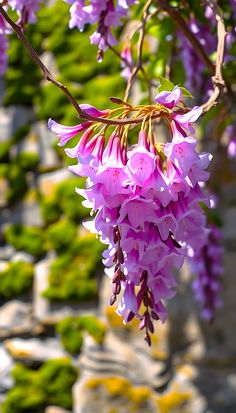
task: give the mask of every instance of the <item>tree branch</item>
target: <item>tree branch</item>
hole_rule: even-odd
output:
[[[213,84],[214,88],[213,93],[210,97],[207,102],[202,105],[203,112],[209,111],[217,102],[217,101],[223,92],[226,85],[222,73],[222,68],[224,60],[224,54],[225,44],[226,32],[225,27],[224,20],[216,1],[214,0],[207,0],[215,15],[217,23],[217,35],[218,41],[217,45],[216,58],[215,73],[212,79]]]

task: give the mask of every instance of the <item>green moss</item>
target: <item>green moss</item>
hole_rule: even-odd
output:
[[[16,143],[24,139],[30,131],[30,125],[26,124],[28,125],[23,125],[17,129],[17,130],[13,136],[12,140],[15,144]]]
[[[65,349],[65,350],[74,355],[76,355],[80,353],[83,342],[82,330],[81,327],[79,317],[68,317],[63,320],[59,322],[56,328],[57,331],[60,335],[61,341]]]
[[[0,177],[4,177],[8,182],[8,187],[6,195],[7,201],[11,204],[12,204],[19,200],[23,197],[27,190],[27,184],[26,180],[25,173],[20,166],[16,163],[12,163],[10,164],[7,163],[0,165]]]
[[[44,198],[40,201],[40,204],[42,216],[42,217],[46,225],[48,225],[54,223],[59,219],[61,215],[60,206],[56,203],[54,198],[48,198],[50,199]]]
[[[97,285],[96,276],[101,264],[101,254],[104,248],[100,243],[93,235],[90,234],[85,236],[76,238],[66,251],[66,252],[53,261],[50,268],[49,279],[49,287],[43,292],[43,296],[53,301],[63,301],[67,300],[78,301],[85,301],[97,298]]]
[[[87,331],[94,339],[98,344],[102,344],[103,343],[106,331],[106,327],[104,323],[101,320],[94,316],[87,315],[79,316],[80,320],[81,328],[85,331]]]
[[[34,269],[32,263],[21,261],[16,262],[11,262],[6,269],[0,272],[0,296],[7,298],[12,298],[18,295],[20,295],[26,292],[31,288],[33,283]]]
[[[11,141],[9,140],[1,142],[0,143],[0,162],[9,162],[9,152],[11,145]]]
[[[15,35],[10,38],[9,55],[9,67],[5,75],[6,85],[6,92],[4,96],[4,105],[16,104],[31,105],[33,102],[33,96],[37,93],[38,85],[42,77],[38,68],[30,58],[27,51]],[[42,53],[41,45],[43,38],[41,34],[37,30],[36,25],[27,26],[27,37],[29,37],[32,45],[37,52]]]
[[[74,220],[78,222],[82,220],[88,216],[89,210],[82,206],[83,197],[75,193],[75,187],[84,188],[85,186],[85,180],[82,178],[76,177],[74,178],[70,178],[60,183],[57,187],[55,194],[55,200],[60,206],[61,212],[68,218]]]
[[[80,353],[83,342],[83,332],[85,331],[89,333],[94,339],[98,344],[102,344],[106,331],[106,327],[104,323],[95,316],[84,315],[79,317],[68,317],[58,323],[57,328],[57,332],[60,334],[62,343],[65,349],[71,354],[75,355]]]
[[[58,220],[61,215],[65,216],[69,221],[74,221],[78,223],[87,217],[90,211],[82,205],[83,198],[75,192],[76,185],[81,188],[85,187],[85,183],[84,178],[77,178],[69,178],[58,184],[54,191],[50,196],[42,198],[40,202],[42,215],[46,225],[53,224]]]
[[[47,235],[49,242],[49,246],[53,249],[60,253],[67,249],[74,240],[76,236],[77,232],[77,225],[67,219],[61,219],[61,220],[53,224],[49,227],[47,231]]]
[[[11,224],[5,231],[5,235],[6,241],[14,246],[16,250],[23,250],[31,254],[37,258],[41,257],[45,251],[44,234],[42,228],[24,226],[20,224]]]
[[[34,371],[20,364],[16,365],[12,373],[15,383],[14,388],[7,392],[7,396],[2,408],[4,413],[25,413],[30,412],[39,413],[49,405],[55,405],[60,406],[66,409],[72,409],[72,398],[71,389],[76,380],[78,375],[76,370],[68,359],[57,359],[46,362],[39,370]]]
[[[39,155],[36,153],[29,152],[25,151],[21,151],[16,160],[17,162],[23,170],[28,171],[36,169],[39,163]]]

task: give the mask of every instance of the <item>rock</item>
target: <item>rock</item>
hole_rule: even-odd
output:
[[[0,361],[1,359],[0,368],[0,393],[12,387],[13,385],[13,380],[10,374],[11,370],[13,366],[13,360],[2,345],[0,345]]]
[[[14,253],[11,259],[11,261],[15,262],[20,261],[28,262],[33,263],[34,259],[34,257],[30,254],[23,251],[18,251]]]
[[[145,344],[143,331],[139,331],[139,320],[134,320],[124,326],[122,318],[115,313],[116,308],[114,306],[110,307],[108,303],[111,292],[111,284],[109,279],[106,275],[102,281],[100,289],[100,312],[107,320],[110,330],[106,336],[103,351],[103,355],[97,351],[95,347],[88,344],[86,339],[83,354],[88,357],[81,356],[86,375],[89,371],[91,376],[92,372],[101,374],[102,368],[102,362],[106,357],[106,368],[110,374],[121,375],[127,378],[135,385],[146,385],[157,388],[164,386],[170,380],[170,372],[167,365],[168,355],[169,355],[168,346],[168,335],[169,327],[168,323],[163,324],[157,323],[156,326],[157,333],[153,336],[151,349]]]
[[[46,299],[42,295],[43,291],[48,287],[48,276],[51,259],[55,257],[52,252],[52,256],[41,261],[36,264],[34,268],[35,270],[33,298],[33,309],[34,317],[43,324],[47,326],[51,326],[56,324],[63,319],[68,316],[77,316],[86,312],[94,313],[96,310],[95,308],[91,308],[90,304],[84,303],[69,304],[59,303],[51,303]]]
[[[123,413],[128,413],[132,412],[141,413],[158,413],[157,406],[156,395],[149,388],[144,386],[134,387],[128,380],[118,376],[113,376],[101,377],[98,375],[92,378],[80,380],[73,386],[74,413],[95,413],[99,412],[104,413],[116,412]]]
[[[34,317],[38,320],[42,322],[44,321],[48,314],[50,305],[48,301],[42,296],[42,292],[47,288],[48,284],[48,276],[49,268],[51,260],[47,258],[42,260],[36,264],[34,268],[35,272],[34,280],[33,293],[33,309]]]
[[[13,255],[15,251],[14,247],[11,245],[7,244],[5,245],[0,247],[0,260],[11,260]]]
[[[68,169],[64,168],[56,171],[50,172],[43,174],[40,175],[38,183],[39,183],[39,187],[40,193],[44,196],[49,196],[54,193],[55,188],[58,184],[66,179],[70,178],[72,176]]]
[[[69,411],[57,406],[49,406],[46,408],[44,413],[72,413],[70,412]]]
[[[40,159],[40,169],[42,170],[46,170],[55,169],[60,167],[60,162],[56,152],[53,148],[52,145],[57,139],[54,133],[51,132],[48,128],[45,122],[37,122],[34,126],[33,130],[34,130],[36,135],[38,138],[39,151]]]
[[[0,219],[0,226],[3,228],[11,224],[20,224],[24,223],[24,225],[31,226],[36,226],[41,227],[43,224],[40,207],[37,200],[32,198],[30,198],[23,201],[18,202],[16,206],[10,210],[8,209],[3,210],[4,213]]]
[[[11,155],[12,154],[13,158],[22,152],[25,152],[33,154],[38,155],[39,151],[39,148],[38,137],[34,132],[34,127],[33,125],[30,131],[25,138],[12,147]]]
[[[7,261],[3,260],[1,260],[0,263],[0,272],[4,271],[8,268],[9,264]]]
[[[67,353],[63,350],[58,340],[53,338],[49,338],[44,340],[36,339],[37,338],[29,339],[25,339],[15,338],[13,339],[9,339],[4,341],[5,347],[12,357],[17,360],[27,360],[31,361],[44,362],[50,359],[68,357]]]
[[[33,109],[29,109],[28,107],[22,106],[11,106],[7,108],[1,107],[0,110],[0,120],[1,128],[0,141],[4,141],[9,139],[16,132],[18,128],[24,125],[29,124],[36,118],[34,114]]]
[[[12,336],[18,334],[31,334],[39,332],[40,328],[37,324],[32,318],[32,304],[24,303],[18,300],[14,300],[6,303],[0,309],[0,337],[3,338]]]
[[[0,110],[0,120],[1,128],[0,141],[5,141],[9,139],[11,137],[12,133],[12,120],[13,116],[12,111],[10,108],[5,108],[1,107]]]
[[[9,189],[9,184],[6,178],[1,176],[0,179],[0,208],[5,207],[6,207],[8,203],[7,194],[7,193]]]

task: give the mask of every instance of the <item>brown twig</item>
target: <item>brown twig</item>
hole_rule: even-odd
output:
[[[217,37],[218,39],[216,55],[215,73],[213,77],[212,75],[212,80],[214,88],[213,92],[207,102],[202,105],[203,112],[207,112],[216,104],[224,89],[226,85],[222,73],[222,69],[224,58],[225,41],[226,35],[224,20],[216,1],[214,0],[207,0],[215,15],[217,23]]]

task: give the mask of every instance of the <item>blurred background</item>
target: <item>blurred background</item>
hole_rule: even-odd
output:
[[[135,321],[125,326],[115,312],[115,308],[109,306],[110,284],[104,275],[101,259],[104,246],[83,228],[82,221],[88,217],[88,210],[81,205],[82,198],[75,194],[75,187],[83,185],[82,178],[75,177],[67,169],[69,160],[58,146],[56,136],[47,129],[47,121],[50,117],[66,125],[78,123],[74,111],[60,90],[45,81],[17,38],[13,34],[10,41],[8,72],[0,81],[0,350],[0,413],[7,413],[159,413],[236,413],[236,314],[235,299],[236,273],[236,232],[235,163],[228,160],[224,149],[217,153],[211,169],[218,174],[214,182],[218,192],[220,214],[223,224],[225,255],[225,276],[222,282],[224,306],[218,313],[212,326],[200,320],[193,300],[189,270],[185,267],[180,275],[181,281],[177,297],[169,304],[169,321],[164,325],[157,325],[152,347],[148,349]],[[68,5],[60,1],[39,11],[37,24],[27,27],[27,36],[50,70],[56,74],[58,80],[68,85],[79,102],[89,103],[101,109],[106,108],[109,96],[123,97],[126,84],[120,73],[120,61],[108,50],[101,64],[96,63],[96,47],[89,44],[89,29],[84,33],[68,30]],[[157,36],[164,38],[172,30],[170,21],[166,20],[165,25],[150,29],[149,39],[144,49],[144,60],[150,56],[150,70],[152,74],[161,75],[171,52],[168,42],[166,49],[158,50]],[[217,143],[206,138],[213,133],[215,122],[214,110],[205,123],[205,145],[210,151],[215,150]],[[184,71],[178,59],[170,80],[184,82]],[[133,92],[133,100],[146,99],[145,84],[141,83]]]

